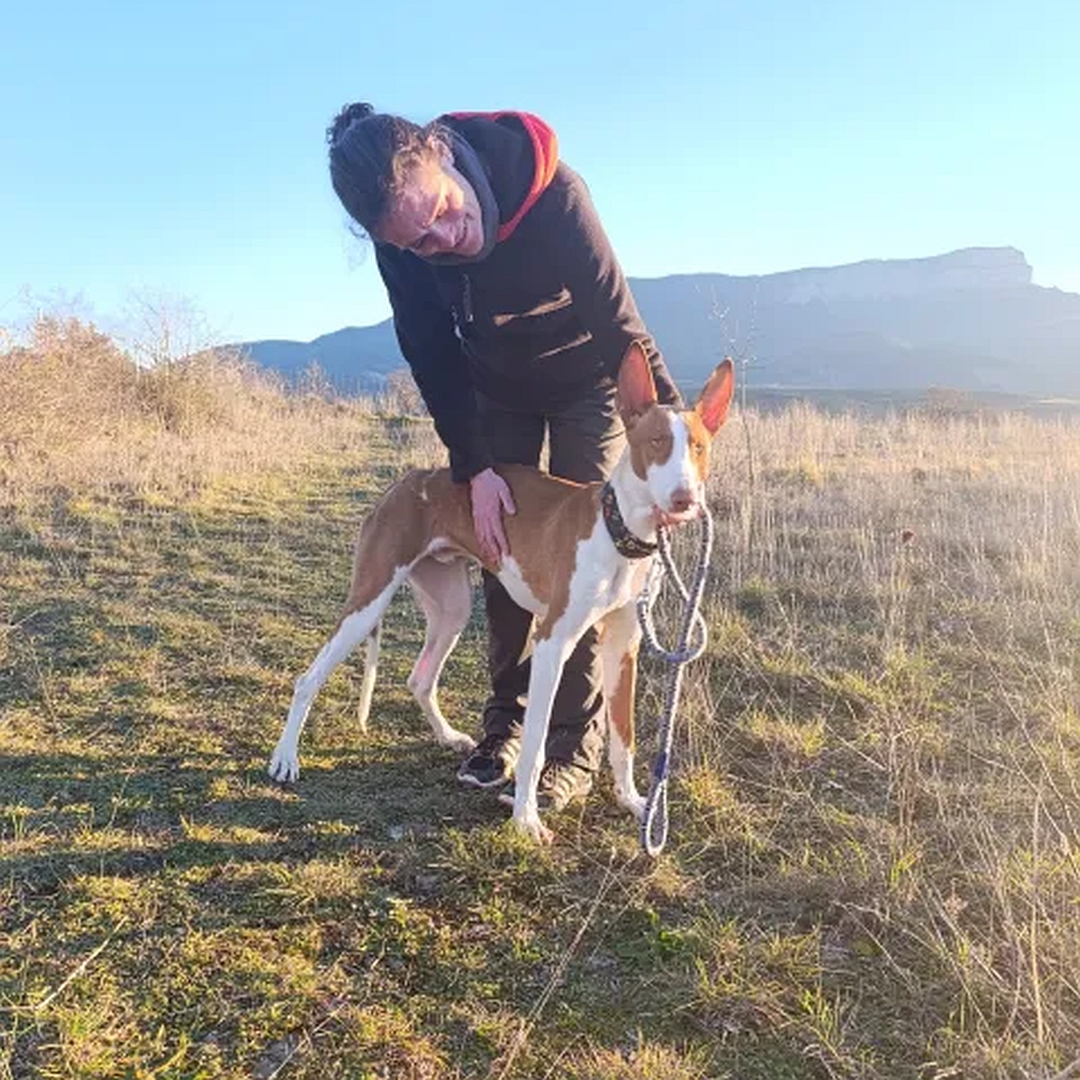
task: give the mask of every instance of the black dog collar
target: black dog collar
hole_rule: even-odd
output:
[[[610,482],[606,482],[602,488],[600,497],[604,521],[613,542],[619,553],[629,559],[638,559],[647,557],[655,553],[658,549],[657,543],[643,540],[630,531],[626,525],[619,508],[614,490]]]

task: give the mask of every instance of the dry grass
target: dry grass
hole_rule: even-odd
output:
[[[218,484],[257,486],[304,475],[335,456],[354,457],[363,423],[384,411],[370,399],[335,399],[313,380],[299,392],[288,392],[280,381],[237,356],[205,351],[182,361],[147,369],[136,366],[110,339],[85,323],[45,317],[33,324],[27,344],[0,354],[0,504],[28,506],[76,492],[81,497],[134,498],[170,502],[194,498]]]
[[[421,633],[403,604],[390,621],[371,734],[361,740],[353,719],[358,672],[343,669],[320,696],[303,749],[305,776],[294,790],[271,785],[263,772],[296,676],[322,641],[344,592],[357,514],[407,463],[439,456],[428,422],[384,415],[392,405],[288,393],[242,364],[206,357],[150,373],[135,371],[109,341],[80,324],[42,321],[29,344],[0,356],[0,1077],[550,1077],[823,1079],[1065,1078],[1080,1052],[1080,425],[1017,415],[828,416],[801,405],[774,416],[736,415],[719,442],[713,497],[718,533],[708,605],[711,645],[684,682],[668,852],[653,864],[643,858],[605,780],[586,806],[558,817],[556,848],[540,853],[507,829],[498,803],[454,787],[452,760],[432,746],[402,685]],[[473,624],[446,674],[446,709],[466,725],[482,699],[481,632]],[[648,660],[640,713],[648,752],[662,673]]]
[[[752,803],[752,827],[789,881],[794,895],[825,886],[826,914],[816,952],[838,971],[821,979],[830,1012],[826,1048],[841,1060],[854,1029],[879,1012],[874,1040],[922,1037],[925,1055],[948,1063],[941,1076],[1048,1076],[1080,1051],[1080,693],[1080,424],[1012,414],[947,417],[914,414],[871,421],[796,406],[777,416],[741,418],[741,438],[728,437],[714,491],[719,514],[713,664],[695,672],[699,722],[693,728],[695,776],[728,776],[716,798]],[[908,1030],[903,1007],[837,987],[867,965],[888,968],[923,1023]]]

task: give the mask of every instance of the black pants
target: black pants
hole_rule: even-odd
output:
[[[482,396],[478,398],[479,421],[497,462],[538,466],[545,433],[549,444],[549,470],[553,475],[580,482],[607,479],[622,450],[625,432],[616,407],[614,386],[596,387],[558,411],[537,412],[511,409]],[[596,630],[588,630],[566,663],[553,707],[546,747],[548,759],[574,763],[595,772],[603,746],[605,716]],[[532,614],[519,607],[494,576],[484,572],[484,590],[489,632],[489,671],[493,690],[484,710],[483,723],[486,735],[507,735],[521,727],[524,712],[522,703],[528,687],[530,663],[522,657],[532,625]]]

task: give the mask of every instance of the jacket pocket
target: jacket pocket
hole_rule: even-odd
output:
[[[564,286],[558,292],[542,298],[523,310],[496,312],[491,315],[492,326],[499,331],[509,333],[535,334],[563,323],[572,310],[573,298],[569,288]]]

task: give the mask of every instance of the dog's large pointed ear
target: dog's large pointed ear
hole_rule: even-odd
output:
[[[652,371],[642,343],[634,341],[627,349],[622,361],[618,378],[618,407],[625,424],[637,417],[658,400]]]
[[[734,392],[734,365],[731,358],[726,358],[714,371],[708,380],[699,397],[694,410],[700,418],[707,431],[714,436],[725,421]]]

